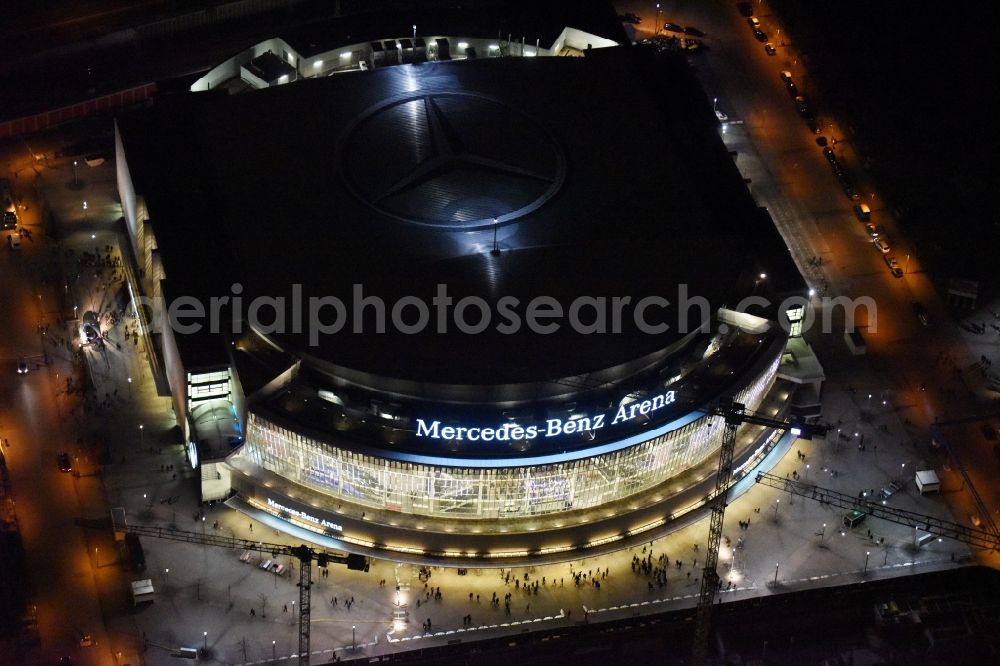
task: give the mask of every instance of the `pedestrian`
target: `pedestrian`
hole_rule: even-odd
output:
[[[251,617],[255,617],[255,609],[251,607],[250,612]]]
[[[252,522],[251,521],[249,524],[249,530],[252,534],[253,528]]]

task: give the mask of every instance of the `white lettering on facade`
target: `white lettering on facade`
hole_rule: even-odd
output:
[[[523,426],[507,423],[494,427],[443,426],[438,420],[428,422],[418,417],[416,436],[434,439],[469,441],[509,441],[530,440],[540,436],[546,438],[569,434],[591,432],[605,428],[607,413],[569,419],[552,418],[545,421],[544,427],[533,425]],[[675,402],[676,398],[675,391],[669,391],[641,401],[620,405],[609,425],[616,425],[633,420],[639,416],[647,416]]]
[[[279,511],[287,513],[291,516],[319,526],[341,532],[343,531],[343,526],[311,515],[305,512],[287,507],[277,502],[270,498],[267,498],[267,505]]]

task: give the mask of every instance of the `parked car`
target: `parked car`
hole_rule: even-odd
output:
[[[886,239],[880,236],[873,239],[873,244],[881,253],[885,254],[889,253],[891,249]]]
[[[883,258],[886,264],[889,268],[892,275],[897,278],[901,278],[903,276],[903,272],[902,268],[898,264],[896,258],[888,255],[884,255]]]
[[[798,96],[798,90],[796,85],[793,81],[789,80],[785,82],[786,90],[793,99]]]
[[[783,70],[779,72],[780,79],[785,83],[792,81],[792,73],[787,70]]]
[[[763,31],[759,29],[753,31],[754,38],[761,43],[769,41],[769,36]]]
[[[862,203],[858,203],[853,208],[855,214],[860,221],[865,222],[869,221],[871,216],[871,211],[868,205]]]
[[[58,462],[60,471],[64,472],[68,472],[72,471],[72,466],[69,455],[65,452],[61,452],[58,456]]]
[[[830,164],[832,164],[837,161],[836,155],[834,149],[831,147],[824,147],[822,152],[824,156]]]
[[[768,42],[764,46],[765,53],[769,56],[776,56],[776,49],[772,43]]]
[[[751,16],[747,20],[748,25],[754,30],[760,29],[761,25],[760,20],[755,17]]]
[[[822,126],[818,119],[813,115],[806,117],[807,125],[812,132],[817,135],[822,133]],[[821,142],[820,145],[826,146],[826,141],[825,137],[821,137],[816,141]]]
[[[685,28],[677,24],[669,22],[664,23],[664,30],[672,32],[683,33]]]
[[[878,229],[873,223],[867,223],[866,226],[866,232],[868,236],[872,239],[878,238],[881,235]]]
[[[902,484],[896,481],[892,481],[882,488],[879,494],[879,498],[883,503],[895,494],[902,488]]]
[[[707,35],[703,31],[695,27],[691,26],[686,26],[682,29],[684,34],[689,35],[696,37],[704,37]]]

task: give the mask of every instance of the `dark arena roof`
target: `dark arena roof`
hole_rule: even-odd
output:
[[[523,304],[537,296],[552,296],[565,306],[579,296],[662,296],[675,304],[681,283],[714,306],[731,305],[756,288],[754,277],[766,271],[769,291],[802,291],[804,287],[774,226],[755,206],[721,139],[711,107],[683,59],[625,47],[590,51],[585,58],[498,58],[408,65],[307,80],[232,97],[217,92],[181,95],[119,122],[132,177],[149,210],[172,295],[225,296],[240,282],[245,304],[256,296],[292,296],[293,285],[301,285],[301,298],[336,296],[348,305],[349,325],[310,346],[307,328],[268,336],[281,347],[314,358],[317,366],[414,381],[471,385],[531,382],[610,368],[669,347],[681,340],[676,309],[650,308],[648,320],[664,319],[672,328],[659,336],[638,332],[627,309],[622,334],[575,334],[565,322],[555,334],[497,332],[498,316],[482,335],[461,334],[449,318],[447,334],[439,334],[433,308],[427,333],[376,332],[372,312],[363,318],[364,333],[353,334],[352,292],[356,283],[391,306],[405,296],[421,296],[428,304],[442,283],[456,304],[463,296],[479,296],[492,303],[507,295]],[[479,309],[469,308],[465,320],[475,324]],[[403,320],[416,321],[416,310],[408,309]],[[594,310],[584,309],[580,317],[588,322]]]

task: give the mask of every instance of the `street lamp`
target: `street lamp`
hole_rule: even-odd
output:
[[[272,661],[276,661],[276,641],[272,639]]]
[[[140,424],[139,426],[140,434],[140,448],[144,448],[144,425]]]
[[[204,649],[207,653],[207,631],[203,631],[204,641]]]
[[[415,41],[416,39],[416,27],[417,29],[416,23],[412,25],[413,36],[414,48],[416,47]]]
[[[775,570],[774,584],[777,585],[779,567],[779,563],[776,563]]]
[[[910,255],[908,254],[907,253],[903,271],[905,275],[906,274],[908,273],[908,264],[910,259]]]
[[[661,12],[660,5],[658,2],[656,5],[656,17],[654,27],[654,35],[658,34],[661,28],[660,23],[660,18]]]
[[[866,558],[865,562],[864,571],[866,574],[867,570],[869,561],[870,551],[866,551]]]
[[[73,162],[74,172],[74,185],[78,185],[78,174],[77,169],[78,163],[75,159]]]
[[[352,625],[352,652],[356,652],[356,625]]]
[[[499,256],[500,252],[497,240],[498,218],[493,217],[493,244],[491,252],[491,256]]]
[[[776,499],[775,508],[775,519],[777,516],[780,503],[780,498],[778,499]]]

